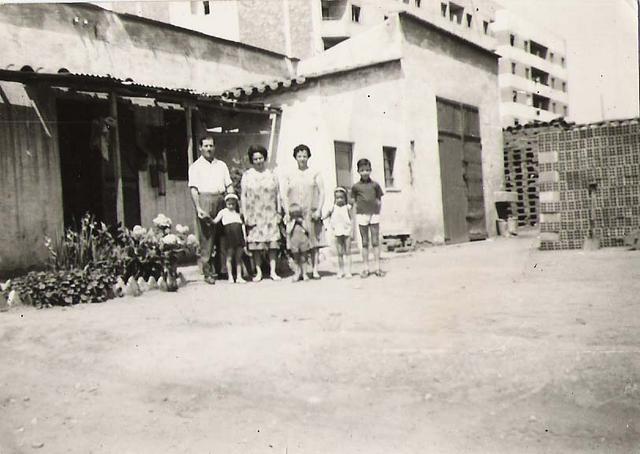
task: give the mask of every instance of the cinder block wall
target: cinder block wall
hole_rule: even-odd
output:
[[[640,124],[638,119],[633,119],[572,127],[561,131],[547,131],[539,135],[540,199],[541,216],[540,221],[540,246],[542,250],[575,249],[581,248],[585,239],[592,235],[600,240],[601,246],[622,246],[625,235],[640,227]]]

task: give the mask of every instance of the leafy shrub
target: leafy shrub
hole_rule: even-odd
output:
[[[39,308],[53,306],[66,306],[74,304],[102,302],[114,297],[113,286],[117,279],[115,274],[103,269],[83,269],[31,272],[14,280],[12,286],[21,296],[24,303],[30,303]]]

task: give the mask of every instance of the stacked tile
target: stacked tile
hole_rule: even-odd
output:
[[[565,131],[549,131],[539,135],[540,191],[540,225],[541,249],[548,250],[582,248],[585,239],[592,235],[600,240],[601,246],[621,246],[625,235],[640,226],[640,123],[636,120],[616,121],[573,127]]]
[[[528,129],[521,128],[517,129],[507,129],[504,133],[504,162],[505,190],[517,193],[518,200],[511,209],[509,215],[517,218],[519,226],[534,225],[538,222],[538,189],[537,185],[538,173],[538,128]]]

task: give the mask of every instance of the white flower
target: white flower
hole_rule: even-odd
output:
[[[165,236],[164,236],[161,241],[163,245],[170,246],[176,245],[180,243],[180,241],[178,237],[174,234],[169,234]]]
[[[186,243],[189,246],[198,246],[199,244],[197,237],[193,234],[190,234],[187,236]]]
[[[184,226],[180,224],[177,224],[176,226],[176,230],[178,234],[186,234],[189,232],[189,228],[188,226]]]
[[[145,236],[147,232],[145,228],[144,228],[139,225],[137,225],[133,227],[132,232],[132,236],[137,239],[139,239]]]
[[[156,227],[161,228],[168,228],[170,227],[172,223],[171,219],[165,216],[164,214],[160,213],[157,217],[153,219],[153,223]]]

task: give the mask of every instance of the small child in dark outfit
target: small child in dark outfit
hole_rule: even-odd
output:
[[[306,281],[309,279],[305,272],[305,263],[307,259],[307,255],[311,248],[308,231],[304,224],[304,218],[302,208],[296,204],[292,204],[289,208],[289,215],[290,219],[287,228],[287,242],[289,250],[293,257],[297,267],[291,281],[296,282],[302,279]]]
[[[228,275],[228,279],[230,283],[234,283],[233,274],[233,261],[235,258],[236,266],[236,283],[246,283],[242,276],[242,257],[246,247],[246,235],[245,226],[238,211],[238,197],[234,194],[229,194],[225,196],[225,208],[221,210],[213,220],[216,224],[222,222],[225,237],[226,247],[226,264]]]

